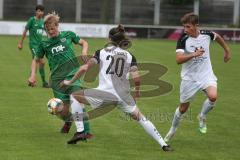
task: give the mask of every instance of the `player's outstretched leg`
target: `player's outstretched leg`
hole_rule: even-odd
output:
[[[139,123],[150,136],[156,141],[160,144],[163,151],[173,151],[173,150],[170,146],[166,144],[162,137],[156,128],[153,124],[152,122],[145,118],[145,116],[140,112],[138,108],[137,108],[131,113],[131,117],[139,122]]]
[[[84,105],[83,104],[78,102],[79,101],[75,99],[73,95],[70,96],[71,101],[72,117],[77,129],[77,131],[74,135],[67,143],[70,144],[75,144],[79,141],[85,141],[85,140],[93,138],[93,136],[90,132],[89,123],[84,123],[83,121],[85,118],[84,111],[83,113],[84,107]],[[86,125],[86,129],[85,127]],[[87,122],[87,119],[86,120]]]
[[[198,114],[199,125],[199,129],[200,133],[204,133],[203,134],[207,133],[206,117],[207,113],[211,110],[213,109],[215,103],[210,101],[209,99],[206,99],[203,104],[202,109],[199,115]]]
[[[77,101],[71,94],[70,96],[71,103],[71,107],[72,117],[74,122],[76,126],[77,131],[74,135],[67,143],[70,144],[75,144],[79,141],[84,140],[86,140],[84,132],[83,115],[83,110],[84,106]]]
[[[206,117],[207,113],[211,110],[212,110],[215,104],[215,102],[217,98],[217,87],[215,85],[217,84],[214,84],[208,87],[204,90],[207,96],[207,98],[204,102],[202,106],[202,109],[199,115],[198,114],[199,124],[199,129],[200,133],[206,134],[205,133],[207,132]]]
[[[187,110],[190,104],[191,103],[182,103],[176,110],[173,118],[171,127],[167,134],[166,135],[164,139],[167,143],[168,142],[172,139],[175,134],[181,120],[182,116]]]
[[[64,121],[64,124],[60,131],[62,133],[69,133],[70,129],[72,125],[73,118],[72,117],[72,113],[69,112],[67,115],[68,116],[63,116],[59,117]],[[83,120],[84,126],[84,133],[86,134],[86,138],[89,139],[93,138],[94,137],[92,133],[91,135],[90,128],[90,122],[89,124],[88,117],[86,116],[85,115]],[[82,114],[87,115],[86,111],[84,107],[83,112],[84,113]]]
[[[166,142],[169,142],[175,134],[176,131],[181,119],[182,115],[179,110],[179,106],[176,110],[172,121],[172,125],[170,129],[164,139]]]

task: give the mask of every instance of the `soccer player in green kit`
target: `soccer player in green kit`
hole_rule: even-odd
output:
[[[29,47],[31,51],[32,55],[32,61],[31,70],[31,74],[33,74],[34,68],[36,62],[34,59],[36,55],[36,51],[39,44],[42,39],[43,35],[44,27],[43,14],[44,16],[44,7],[41,5],[37,5],[36,7],[35,16],[31,17],[30,18],[27,23],[23,32],[22,37],[18,45],[18,48],[21,50],[23,47],[23,42],[26,36],[28,30],[29,32]],[[44,62],[44,61],[42,58],[39,62],[39,72],[41,76],[42,83],[42,87],[47,88],[49,88],[48,84],[45,79]],[[37,84],[33,84],[32,87]],[[30,83],[29,84],[30,86]]]
[[[81,58],[85,61],[87,57],[88,47],[88,43],[82,39],[73,32],[69,31],[64,31],[60,32],[58,26],[59,28],[59,17],[54,11],[53,13],[46,15],[44,19],[44,26],[48,36],[46,40],[41,41],[35,57],[37,64],[45,55],[48,60],[51,73],[50,78],[50,85],[53,91],[55,97],[61,99],[64,103],[64,109],[57,116],[66,122],[61,130],[62,133],[68,133],[70,129],[72,122],[71,122],[75,115],[75,111],[73,108],[71,109],[72,115],[69,111],[70,103],[70,94],[75,91],[81,89],[81,82],[80,80],[75,83],[71,86],[67,88],[61,88],[60,83],[65,79],[71,79],[74,75],[78,69],[80,65],[78,59],[75,55],[72,43],[82,46]],[[92,134],[90,134],[90,129],[88,120],[84,120],[84,125],[87,129],[85,132],[87,140],[88,139],[92,138]],[[30,78],[30,83],[33,84],[36,82],[36,74],[33,74]],[[34,68],[36,71],[36,64]],[[78,126],[77,122],[74,123]]]

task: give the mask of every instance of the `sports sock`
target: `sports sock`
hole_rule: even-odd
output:
[[[201,113],[200,111],[200,116],[203,118],[205,118],[207,113],[212,109],[213,109],[215,103],[210,101],[208,98],[204,101],[202,108]]]
[[[83,108],[84,117],[83,121],[84,125],[84,133],[90,133],[90,124],[88,118],[89,118],[87,112],[85,108]]]
[[[86,116],[87,114],[85,108],[83,110],[84,117],[83,121],[84,125],[84,133],[90,133],[90,124],[88,120],[88,116]],[[70,111],[69,114],[66,116],[57,116],[65,122],[72,122],[73,121],[72,117],[72,113]]]
[[[84,131],[83,116],[83,108],[84,108],[83,104],[79,103],[72,95],[70,95],[71,105],[71,111],[73,116],[73,120],[76,126],[77,130],[77,132],[81,132]]]
[[[147,119],[143,116],[142,115],[142,119],[141,117],[139,121],[140,124],[149,135],[154,139],[163,147],[163,146],[167,146],[167,145],[163,139],[160,134],[157,130],[156,128],[152,123],[152,122]]]
[[[172,122],[172,125],[169,132],[175,133],[180,122],[181,118],[183,114],[179,111],[179,107],[178,107],[175,112]]]

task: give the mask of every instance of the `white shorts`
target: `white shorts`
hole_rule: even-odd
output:
[[[131,96],[128,96],[128,98],[123,98],[126,100],[123,100],[114,94],[112,94],[112,93],[97,89],[85,89],[84,92],[84,96],[85,98],[94,109],[106,106],[112,105],[117,107],[118,106],[123,112],[128,113],[132,113],[136,108],[137,107],[135,102]]]
[[[216,87],[217,89],[217,81],[215,80],[207,80],[202,82],[196,81],[187,80],[183,80],[181,81],[180,90],[180,103],[186,103],[192,101],[198,91],[203,90],[205,90],[207,87],[212,86]]]

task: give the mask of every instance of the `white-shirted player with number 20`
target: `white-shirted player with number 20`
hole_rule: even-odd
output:
[[[135,98],[138,98],[140,95],[140,77],[138,71],[137,63],[135,57],[126,50],[130,45],[131,43],[125,34],[125,31],[122,25],[118,25],[120,26],[112,28],[109,32],[109,39],[111,45],[104,48],[96,51],[95,54],[85,65],[81,66],[79,70],[75,75],[70,81],[66,80],[63,81],[63,85],[69,85],[77,79],[90,68],[95,64],[97,64],[100,66],[99,77],[99,84],[97,88],[81,90],[72,94],[71,97],[72,102],[71,107],[76,110],[77,113],[82,113],[82,107],[81,103],[90,104],[94,108],[104,107],[105,106],[114,104],[119,106],[122,111],[128,114],[140,124],[145,130],[154,140],[160,144],[161,148],[165,151],[173,151],[164,141],[160,134],[150,120],[149,120],[141,113],[136,104],[130,93],[130,86],[128,77],[129,73],[132,77],[135,84]],[[72,138],[68,142],[68,144],[74,144],[84,139],[84,133],[83,135],[84,127],[81,119],[79,118],[78,122],[77,131]]]

